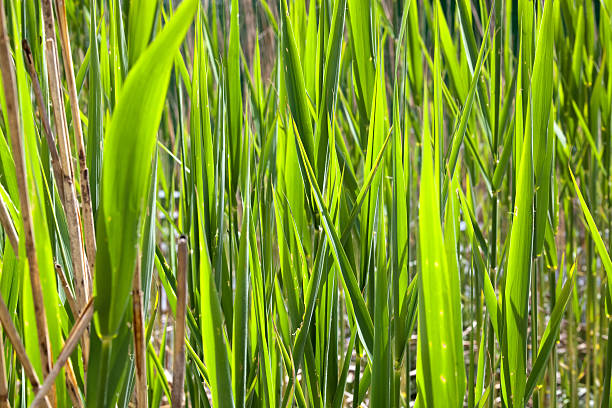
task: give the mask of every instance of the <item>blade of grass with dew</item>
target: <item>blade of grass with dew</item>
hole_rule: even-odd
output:
[[[450,309],[452,313],[451,327],[452,337],[451,343],[454,347],[451,351],[455,358],[455,369],[456,393],[459,401],[463,400],[463,396],[466,388],[466,382],[464,361],[461,357],[463,354],[463,341],[462,337],[463,331],[462,306],[460,296],[461,292],[460,271],[460,254],[458,249],[460,240],[460,208],[458,194],[459,189],[458,177],[456,176],[451,178],[450,184],[451,188],[449,198],[447,201],[444,218],[443,236],[448,270],[445,278],[442,278],[447,281],[450,304]]]
[[[423,139],[421,181],[419,204],[419,242],[421,267],[418,286],[419,317],[417,359],[417,367],[418,401],[421,406],[432,407],[440,405],[461,406],[465,391],[464,369],[457,370],[463,363],[463,353],[457,355],[456,351],[462,347],[462,332],[456,330],[455,320],[460,318],[460,293],[454,290],[452,268],[449,268],[446,251],[440,250],[445,247],[442,226],[440,220],[440,202],[435,180],[434,167],[431,149],[432,141],[429,133],[426,129]],[[427,113],[425,113],[425,123],[427,123]]]

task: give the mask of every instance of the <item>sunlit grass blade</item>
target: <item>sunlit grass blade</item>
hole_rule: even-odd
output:
[[[431,137],[427,129],[423,136],[421,183],[419,202],[419,257],[421,264],[419,275],[419,315],[417,369],[418,401],[423,406],[432,407],[447,403],[453,406],[462,406],[465,390],[465,373],[463,367],[463,353],[457,351],[462,349],[462,332],[457,330],[456,322],[460,321],[460,299],[452,275],[452,268],[449,268],[446,251],[441,249],[445,247],[440,215],[440,201],[434,178],[434,162],[431,149]]]
[[[534,233],[533,205],[534,195],[534,180],[532,154],[532,139],[531,132],[527,131],[522,145],[517,184],[517,189],[510,236],[506,281],[502,308],[505,324],[505,333],[502,342],[502,354],[505,358],[502,363],[502,389],[505,401],[515,407],[522,407],[525,390],[527,354],[527,319],[528,299],[532,261],[532,256]]]

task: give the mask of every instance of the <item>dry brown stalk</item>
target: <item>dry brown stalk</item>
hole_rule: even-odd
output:
[[[67,300],[73,316],[78,316],[77,310],[78,310],[75,299],[72,293],[66,277],[61,267],[62,266],[55,262],[55,267],[56,273],[60,280]]]
[[[144,330],[144,324],[142,302],[141,277],[139,259],[136,264],[136,270],[134,274],[132,295],[133,305],[133,326],[135,357],[136,379],[136,399],[138,407],[147,407],[147,393],[146,370],[146,350]]]
[[[45,103],[43,98],[37,73],[34,65],[32,53],[28,42],[24,39],[22,43],[25,62],[31,79],[35,97],[40,117],[50,154],[52,167],[55,180],[58,187],[58,192],[62,203],[64,206],[64,193],[62,185],[62,180],[63,174],[58,151],[55,143],[55,139],[49,122],[49,118]]]
[[[46,378],[36,395],[30,407],[33,408],[40,406],[43,402],[44,398],[51,389],[52,388],[56,378],[66,364],[70,356],[78,344],[89,324],[93,315],[93,296],[89,301],[76,321],[69,334],[54,366],[50,373]]]
[[[182,407],[183,392],[185,372],[185,320],[186,312],[187,280],[188,244],[185,236],[181,236],[178,241],[178,258],[177,281],[177,291],[176,314],[174,337],[173,374],[173,382],[171,400],[173,408],[178,408]]]
[[[71,48],[68,30],[64,0],[58,0],[57,5],[59,29],[62,48],[62,53],[70,101],[72,117],[80,169],[80,179],[82,202],[82,215],[83,227],[90,277],[93,272],[95,263],[96,245],[94,223],[89,180],[88,171],[86,160],[86,155],[80,118],[80,114],[73,64],[71,56]],[[90,290],[89,295],[91,295],[91,285]]]
[[[25,160],[25,152],[22,140],[22,132],[18,104],[16,79],[11,64],[12,59],[10,49],[4,7],[4,0],[0,0],[0,69],[2,73],[10,135],[21,207],[20,211],[22,218],[24,229],[26,253],[29,265],[29,270],[32,292],[43,375],[47,376],[50,372],[52,358],[41,284],[39,274],[37,257],[35,249],[33,224],[28,193]],[[55,406],[55,393],[53,389],[50,395],[51,403]]]
[[[65,210],[70,241],[70,246],[75,278],[75,298],[80,310],[86,303],[90,292],[89,275],[86,271],[86,258],[82,242],[81,223],[73,177],[72,158],[68,134],[68,128],[61,90],[61,84],[55,37],[53,9],[50,0],[43,0],[42,5],[45,39],[46,43],[45,54],[47,64],[50,94],[53,108],[57,139],[63,174],[63,185],[65,200]],[[87,338],[84,345],[84,356],[88,353]]]

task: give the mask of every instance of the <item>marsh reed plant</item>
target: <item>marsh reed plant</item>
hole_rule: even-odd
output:
[[[282,407],[421,407],[437,408],[610,407],[612,361],[612,1],[606,0],[0,0],[0,407]]]

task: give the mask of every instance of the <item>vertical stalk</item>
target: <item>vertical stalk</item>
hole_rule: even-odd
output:
[[[146,359],[146,342],[144,330],[144,326],[142,306],[141,271],[140,270],[140,260],[136,261],[136,271],[134,272],[132,296],[133,316],[133,328],[136,372],[136,395],[137,407],[145,408],[148,406],[147,399]]]
[[[569,331],[568,338],[570,381],[570,408],[574,408],[578,407],[578,400],[577,375],[578,377],[577,366],[576,343],[577,333],[576,322],[574,316],[581,311],[575,310],[574,302],[571,302],[571,308],[569,320]],[[566,221],[568,236],[566,239],[569,243],[567,253],[567,266],[573,264],[574,260],[574,225],[573,206],[571,201],[568,198],[566,208]],[[577,290],[576,286],[573,290]]]
[[[69,95],[73,123],[74,137],[76,141],[80,172],[80,178],[82,202],[82,211],[84,239],[87,253],[87,257],[90,276],[93,272],[95,263],[96,246],[93,213],[88,171],[86,160],[86,155],[80,117],[80,113],[76,88],[69,35],[67,25],[65,5],[65,0],[58,0],[57,5],[59,28],[64,66]],[[87,296],[91,295],[91,288]]]
[[[495,388],[496,368],[495,364],[496,358],[495,341],[495,335],[493,327],[490,321],[487,321],[486,325],[487,351],[487,357],[489,370],[486,370],[487,375],[491,389],[491,395],[489,398],[489,408],[493,408],[494,406],[496,386]],[[498,202],[497,193],[494,193],[492,199],[492,204],[491,215],[492,223],[490,233],[491,244],[489,245],[490,251],[490,278],[492,283],[496,282],[497,276],[497,257],[496,253],[497,245],[497,224]]]
[[[61,202],[65,206],[64,192],[62,186],[62,174],[63,174],[58,151],[55,143],[55,139],[49,121],[46,106],[42,93],[37,73],[34,65],[32,53],[28,41],[23,39],[23,48],[24,58],[31,80],[36,102],[38,107],[44,134],[48,145],[54,177],[57,184]]]
[[[495,0],[494,9],[494,31],[492,34],[493,53],[492,58],[493,62],[492,66],[494,83],[490,100],[492,104],[491,108],[493,117],[492,142],[492,159],[495,167],[498,163],[499,121],[501,62],[501,29],[502,25],[501,6],[501,0]],[[497,272],[497,239],[498,227],[497,223],[498,219],[498,193],[494,191],[492,199],[491,217],[492,223],[490,233],[490,275],[491,281],[495,285]],[[496,360],[495,355],[495,345],[494,341],[495,335],[492,324],[488,322],[487,326],[488,336],[487,334],[488,341],[487,348],[491,370],[487,370],[490,374],[490,384],[494,384],[495,380],[495,372],[494,365]],[[493,407],[493,402],[495,399],[495,387],[491,385],[491,391],[492,395],[489,399],[489,407]]]
[[[81,222],[75,190],[70,146],[69,142],[68,129],[61,90],[61,84],[55,36],[55,26],[52,6],[50,0],[42,0],[42,13],[46,45],[45,54],[48,69],[49,89],[54,112],[54,119],[63,175],[63,187],[65,199],[65,210],[70,240],[70,247],[75,279],[75,292],[77,304],[79,311],[83,308],[89,298],[90,288],[89,276],[86,272],[86,259],[82,243]],[[83,356],[88,355],[88,346],[85,346]],[[88,344],[88,339],[83,343]]]
[[[586,272],[587,276],[586,295],[586,312],[585,316],[586,322],[586,329],[585,333],[586,341],[586,362],[585,366],[586,376],[586,383],[585,406],[590,406],[592,399],[594,402],[595,396],[594,362],[595,354],[594,350],[596,339],[595,333],[596,329],[595,316],[596,292],[596,283],[597,271],[595,264],[594,244],[590,234],[584,233],[587,237],[586,244]],[[589,184],[588,188],[590,193],[586,199],[590,208],[594,208],[597,202],[596,197],[596,184],[592,177],[596,176],[596,165],[594,154],[592,151],[587,164],[588,168],[584,171],[590,172]]]
[[[474,360],[475,332],[479,332],[480,327],[478,324],[475,328],[471,319],[470,322],[471,328],[469,336],[469,351],[468,374],[467,386],[468,388],[468,406],[470,407],[474,406],[475,400],[475,377]],[[468,277],[470,281],[470,300],[468,306],[470,310],[470,314],[472,319],[476,316],[475,298],[476,280],[476,272],[474,266],[471,267],[472,274],[468,272]]]
[[[356,357],[355,360],[354,377],[353,392],[353,403],[352,408],[359,408],[359,393],[361,370],[361,359],[360,348],[359,346],[361,341],[357,341],[355,347],[355,353]]]
[[[34,241],[34,230],[28,193],[28,182],[26,174],[25,153],[22,137],[22,131],[19,110],[16,79],[11,63],[12,59],[9,42],[5,13],[4,0],[0,0],[0,69],[2,74],[11,143],[19,193],[20,206],[25,238],[25,248],[29,266],[29,270],[39,346],[43,376],[47,376],[51,370],[52,356],[46,317]],[[56,402],[54,388],[50,394],[51,403],[55,406]]]
[[[601,408],[609,408],[610,404],[610,397],[612,393],[611,389],[612,373],[612,340],[610,337],[612,334],[612,317],[608,316],[608,338],[606,352],[605,370],[604,377],[604,381]],[[608,308],[612,308],[612,304],[608,303]]]
[[[609,408],[612,392],[611,388],[612,384],[612,298],[608,295],[604,295],[607,306],[608,313],[605,315],[605,306],[603,311],[604,315],[607,319],[608,323],[607,332],[607,344],[606,351],[604,356],[605,360],[603,380],[603,388],[601,408]],[[612,181],[609,180],[606,186],[606,190],[608,209],[608,214],[612,208]],[[612,249],[612,217],[608,217],[608,248]],[[611,156],[608,168],[609,173],[612,169],[612,157]],[[612,282],[607,281],[608,286],[612,284]],[[608,149],[612,149],[611,145]]]
[[[50,154],[54,177],[57,184],[59,195],[64,208],[68,208],[64,186],[64,175],[59,155],[49,121],[45,103],[43,98],[37,73],[33,62],[32,53],[27,40],[23,40],[23,48],[24,58],[32,81],[35,97],[43,126],[43,132],[45,135]],[[88,330],[82,341],[82,356],[85,376],[87,371],[89,352],[89,339]],[[76,318],[80,311],[80,305],[78,297],[73,297],[71,293],[64,288],[65,292],[71,308],[72,313]],[[60,277],[64,277],[61,283],[67,287],[67,282],[60,267]],[[78,281],[75,285],[75,289],[78,288]],[[56,264],[56,272],[58,266]]]
[[[538,349],[538,311],[537,313],[538,305],[538,284],[539,282],[538,275],[541,268],[541,258],[535,262],[531,272],[532,285],[531,286],[531,361],[532,367],[536,360]],[[532,399],[533,408],[538,408],[540,400],[540,392],[536,389],[533,394]]]
[[[186,308],[187,286],[187,278],[188,246],[186,237],[181,236],[178,241],[178,254],[177,287],[176,318],[175,324],[174,337],[173,372],[173,382],[171,400],[173,408],[178,408],[182,407],[182,403],[185,373],[185,320]]]
[[[556,396],[557,386],[558,361],[557,356],[557,349],[556,344],[553,347],[550,364],[550,380],[549,384],[550,388],[550,397],[549,406],[557,406],[557,400]],[[549,310],[549,314],[552,314],[556,301],[556,284],[555,269],[550,268],[549,273],[549,296],[551,300]],[[562,279],[563,270],[560,268],[560,278]]]

